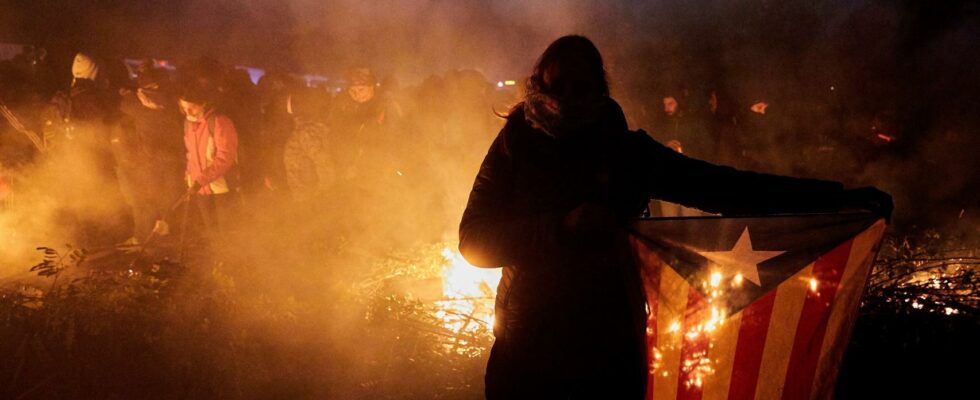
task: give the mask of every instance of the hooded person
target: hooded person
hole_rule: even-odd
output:
[[[72,68],[71,69],[73,78],[72,83],[74,87],[79,80],[84,80],[95,81],[99,76],[100,67],[90,55],[83,53],[77,53],[73,60]]]
[[[145,69],[137,78],[137,90],[125,92],[120,104],[124,119],[122,134],[113,144],[116,149],[120,181],[133,207],[134,221],[134,241],[144,239],[183,191],[181,187],[181,171],[185,161],[184,143],[181,137],[182,119],[168,74],[162,69]]]
[[[347,83],[346,90],[337,97],[330,115],[330,123],[333,129],[342,135],[348,141],[355,145],[366,144],[366,139],[377,134],[381,126],[385,124],[386,114],[381,99],[377,94],[377,80],[371,71],[366,68],[356,68],[349,70],[346,77]]]
[[[362,184],[390,178],[395,175],[398,168],[399,141],[403,139],[396,135],[393,118],[397,116],[390,99],[378,94],[378,81],[370,69],[361,67],[348,70],[346,91],[335,100],[330,115],[330,128],[339,146],[335,148],[334,155],[340,170],[339,178],[349,183]],[[370,183],[367,188],[383,186]]]
[[[77,123],[83,124],[90,123],[105,123],[113,113],[110,109],[113,103],[102,82],[102,77],[100,73],[100,67],[93,57],[85,53],[77,53],[72,64],[72,80],[70,90],[56,94],[52,101],[58,109],[61,119],[68,124]]]
[[[100,73],[101,68],[92,56],[80,52],[75,58],[72,67],[72,84],[68,91],[56,93],[51,100],[53,112],[45,123],[45,137],[49,156],[44,158],[57,171],[58,182],[51,182],[52,192],[58,197],[57,202],[65,208],[65,220],[75,221],[66,223],[76,228],[75,236],[79,244],[90,246],[105,245],[105,241],[120,242],[132,234],[132,222],[129,208],[121,192],[117,174],[118,164],[113,152],[112,141],[117,130],[117,112],[113,95],[106,90]],[[99,198],[98,204],[84,206],[73,197]]]
[[[503,269],[495,306],[494,342],[486,372],[486,398],[491,399],[550,398],[573,399],[644,399],[649,362],[645,349],[645,299],[626,230],[628,221],[642,213],[649,198],[657,198],[726,215],[829,211],[855,206],[890,214],[891,197],[873,188],[846,190],[838,183],[745,172],[692,159],[659,144],[642,131],[629,131],[621,107],[610,97],[601,55],[592,42],[582,36],[568,36],[557,39],[544,51],[528,81],[525,100],[513,108],[485,158],[474,183],[460,226],[460,252],[473,266]]]
[[[688,95],[689,90],[682,88],[672,88],[664,92],[662,99],[662,109],[654,120],[654,124],[651,128],[654,137],[660,139],[666,143],[676,142],[676,150],[689,156],[705,160],[714,160],[715,144],[711,139],[710,134],[696,114],[696,108],[692,106],[692,98]]]

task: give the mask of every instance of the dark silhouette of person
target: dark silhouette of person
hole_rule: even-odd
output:
[[[460,226],[460,251],[471,264],[481,267],[503,267],[503,277],[498,288],[494,342],[486,372],[487,399],[556,398],[643,399],[648,371],[644,345],[645,301],[628,243],[627,222],[640,215],[651,197],[726,215],[802,212],[828,212],[851,208],[870,209],[887,216],[891,210],[891,196],[872,188],[846,190],[839,183],[746,172],[691,159],[656,142],[643,131],[629,131],[621,107],[610,97],[601,54],[588,38],[579,36],[565,36],[552,43],[541,55],[528,81],[526,98],[509,112],[507,121],[492,144],[476,178]]]

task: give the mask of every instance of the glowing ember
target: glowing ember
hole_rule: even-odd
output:
[[[711,332],[715,330],[717,326],[722,325],[724,320],[725,316],[717,307],[712,307],[711,312],[711,318],[705,323],[704,328],[705,332]]]
[[[721,282],[722,276],[720,272],[712,272],[710,276],[710,286],[713,287],[718,287]]]
[[[715,271],[700,283],[702,287],[709,288],[706,305],[707,314],[694,324],[685,327],[678,321],[673,321],[668,327],[668,334],[681,334],[687,342],[704,341],[704,347],[700,350],[687,354],[681,360],[681,368],[685,376],[683,383],[687,388],[698,387],[703,387],[706,378],[715,373],[714,364],[718,361],[711,358],[708,350],[714,347],[715,337],[728,316],[724,304],[727,291],[724,285],[724,278],[720,272]],[[656,358],[662,349],[654,349],[653,372],[667,376],[668,371],[658,371],[663,365],[662,359]],[[730,286],[736,288],[742,285],[744,278],[741,274],[736,274],[731,278]],[[682,342],[668,341],[670,344],[662,350],[670,348],[675,351]]]

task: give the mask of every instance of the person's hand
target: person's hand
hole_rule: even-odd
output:
[[[186,197],[190,197],[196,194],[201,190],[202,186],[201,184],[196,181],[193,181],[193,182],[186,192]]]
[[[843,208],[848,209],[858,209],[870,211],[876,215],[885,219],[890,222],[891,215],[894,207],[892,197],[887,193],[873,187],[863,187],[854,189],[845,190],[844,195]]]
[[[576,241],[584,243],[595,242],[610,237],[616,225],[616,220],[614,214],[606,207],[593,203],[586,202],[581,204],[577,207],[566,214],[563,219],[562,223],[564,230],[570,238]]]

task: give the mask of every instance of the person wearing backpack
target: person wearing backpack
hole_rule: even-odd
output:
[[[188,189],[187,193],[198,210],[206,233],[211,234],[225,230],[234,222],[237,207],[239,183],[237,178],[238,136],[232,120],[215,110],[212,99],[207,91],[193,86],[183,90],[179,97],[179,107],[185,117],[184,128],[184,142],[187,153],[187,160],[185,173]]]

